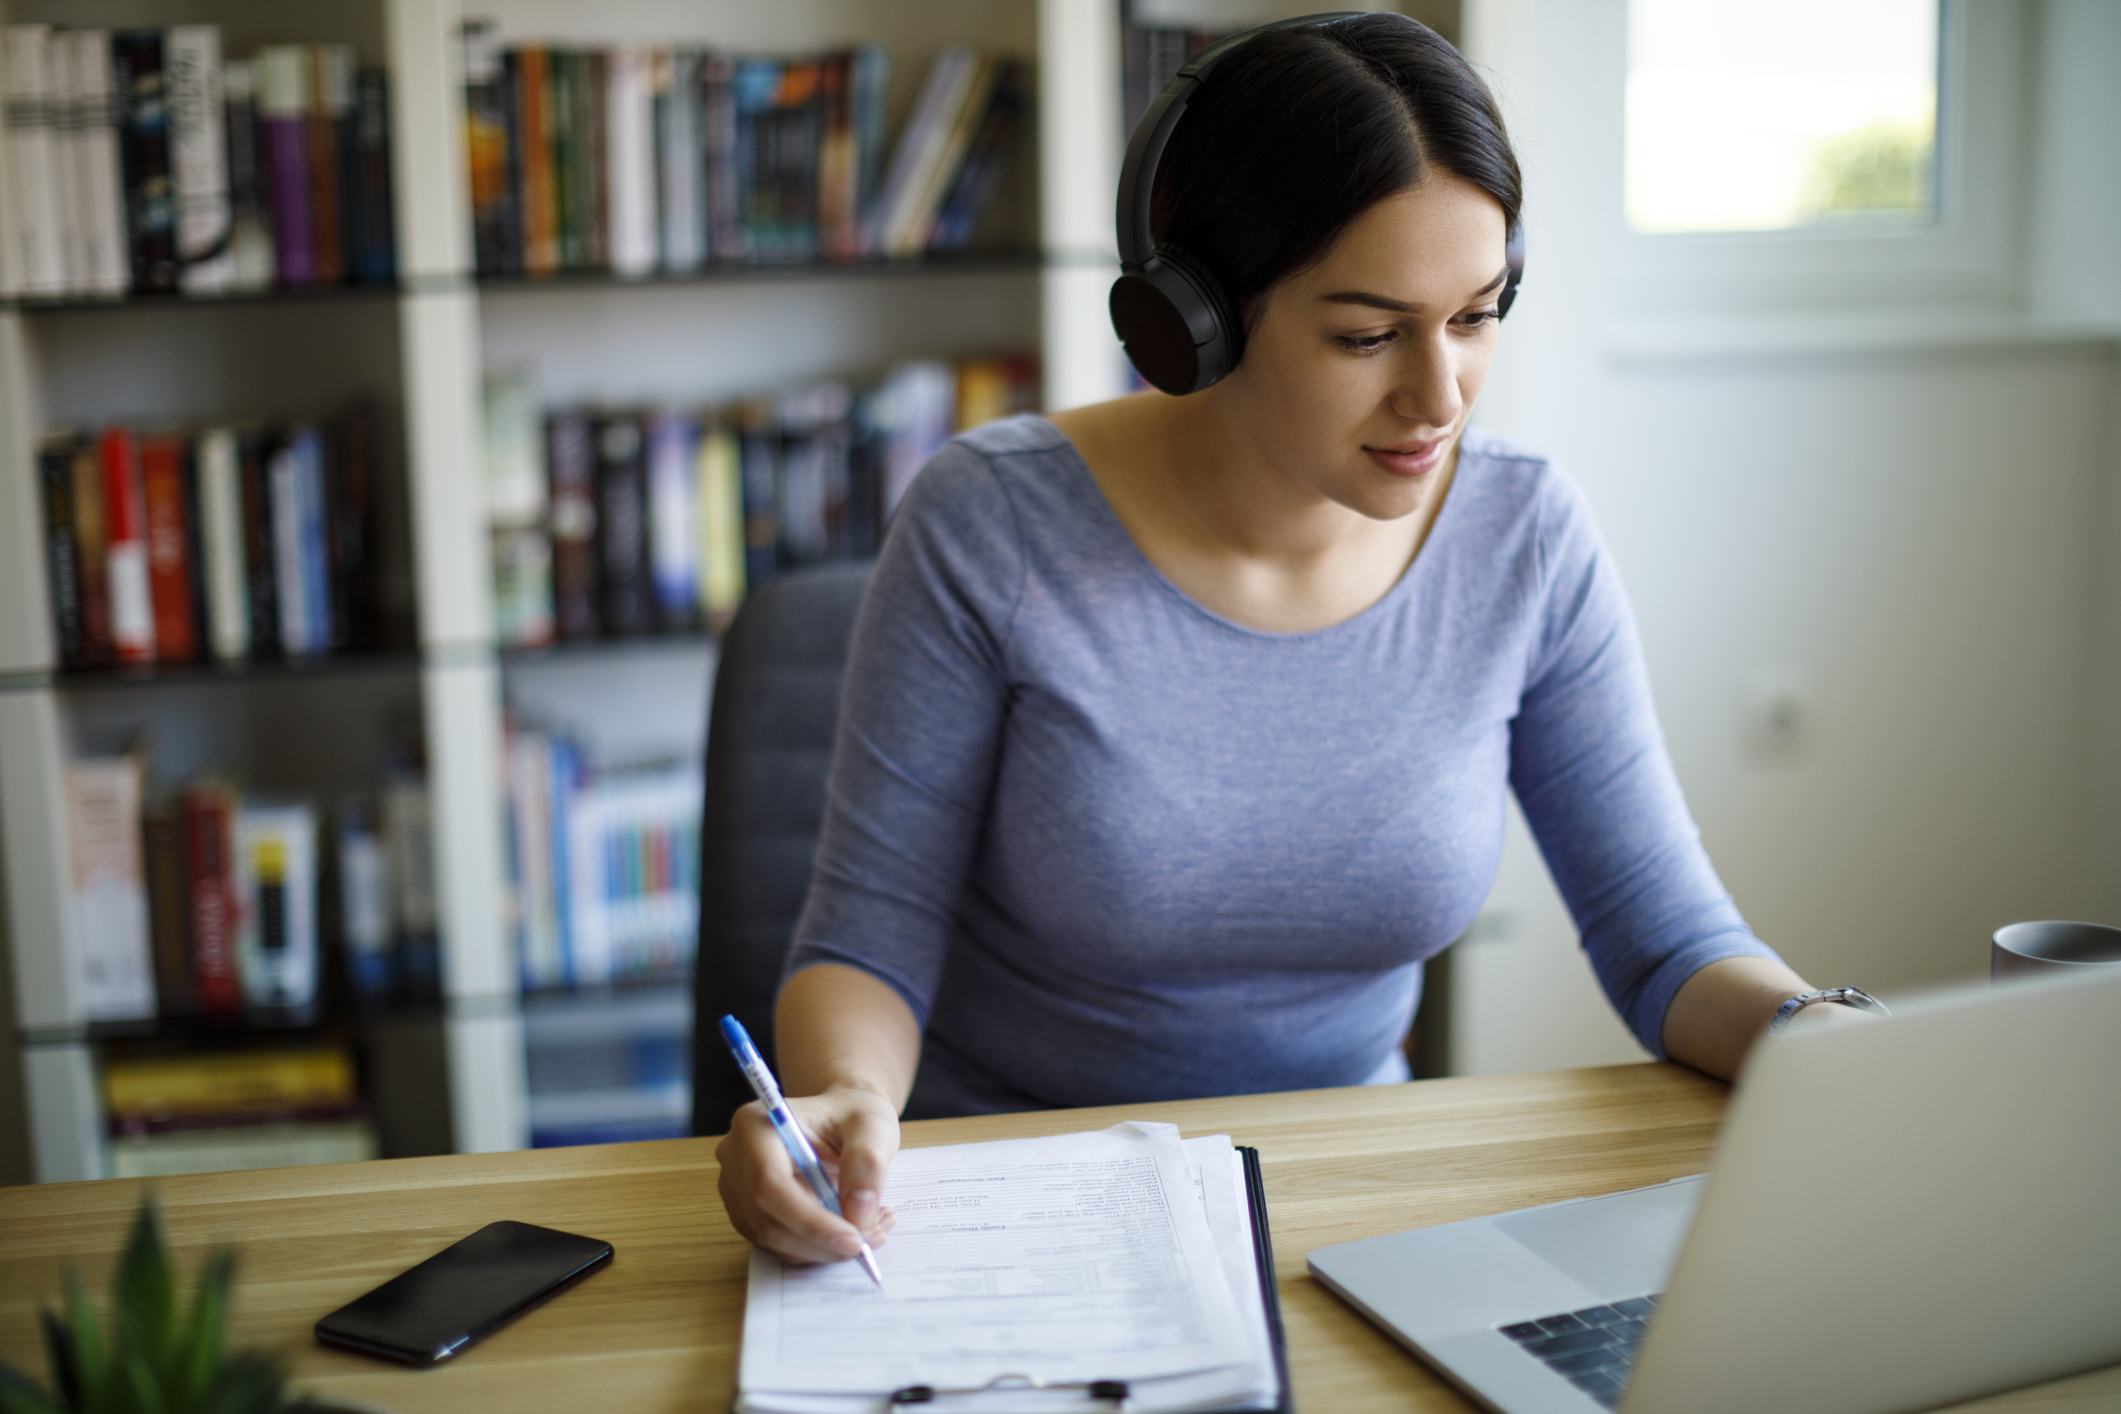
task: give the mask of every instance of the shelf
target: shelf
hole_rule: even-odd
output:
[[[0,693],[54,689],[66,691],[104,691],[175,685],[192,686],[217,683],[308,680],[416,670],[421,664],[421,655],[407,649],[311,656],[307,657],[213,662],[155,663],[97,668],[0,673]]]
[[[468,280],[444,278],[325,286],[279,287],[244,291],[143,293],[112,297],[83,296],[39,297],[13,296],[0,299],[0,310],[30,314],[59,313],[106,313],[269,305],[314,305],[353,301],[362,302],[428,288],[467,288]]]
[[[542,647],[503,649],[499,655],[503,663],[511,667],[590,660],[641,653],[693,653],[714,651],[721,636],[709,629],[563,641]]]
[[[26,1029],[16,1033],[20,1046],[27,1048],[130,1042],[165,1042],[186,1046],[297,1042],[374,1023],[410,1020],[437,1020],[460,1014],[499,1014],[500,1008],[458,1003],[445,1007],[439,998],[390,1000],[364,1006],[349,1004],[303,1008],[254,1008],[240,1012],[145,1018]]]
[[[602,270],[558,272],[547,277],[483,275],[476,282],[481,292],[501,295],[562,290],[617,289],[825,279],[886,278],[1041,270],[1045,260],[1034,250],[992,250],[935,255],[905,260],[875,260],[776,264],[743,262],[710,263],[699,271],[621,276]]]

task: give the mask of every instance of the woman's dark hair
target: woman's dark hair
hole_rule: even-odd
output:
[[[1511,230],[1518,224],[1522,200],[1521,176],[1498,109],[1487,87],[1457,50],[1431,29],[1405,16],[1380,12],[1317,27],[1270,31],[1247,41],[1219,64],[1186,109],[1161,157],[1152,194],[1151,226],[1156,242],[1180,245],[1206,264],[1248,319],[1256,295],[1320,260],[1345,227],[1374,204],[1439,172],[1463,179],[1496,199]]]

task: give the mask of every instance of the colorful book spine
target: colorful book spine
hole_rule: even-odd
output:
[[[941,204],[929,243],[930,250],[945,251],[961,250],[969,246],[983,216],[992,205],[1029,121],[1028,75],[1023,63],[1006,60],[1001,66],[991,100],[954,179]]]
[[[155,657],[161,662],[187,662],[196,656],[197,638],[192,599],[192,497],[187,493],[184,438],[175,433],[153,433],[140,439],[140,467],[151,608],[154,622]]]
[[[746,256],[743,228],[733,61],[727,55],[709,52],[701,58],[698,81],[708,254],[715,261],[736,261]]]
[[[746,563],[740,458],[737,437],[717,418],[709,422],[699,440],[697,490],[701,571],[699,578],[701,610],[710,627],[725,627],[744,597]]]
[[[307,48],[309,108],[303,122],[306,151],[309,214],[316,283],[337,285],[348,274],[344,158],[353,112],[354,60],[349,46],[323,43]]]
[[[181,288],[190,293],[215,293],[233,287],[236,266],[231,251],[233,217],[229,179],[220,30],[213,25],[180,25],[167,30],[165,40],[165,77],[168,105],[168,142],[174,206],[174,244]]]
[[[249,593],[245,560],[240,462],[235,430],[223,427],[206,430],[198,437],[194,452],[199,510],[199,548],[204,567],[207,643],[213,657],[221,661],[238,661],[247,657],[250,649]]]
[[[154,620],[137,440],[128,428],[110,428],[103,433],[98,444],[102,472],[104,527],[104,557],[110,604],[110,631],[116,659],[124,664],[153,662],[156,650]]]
[[[224,785],[208,782],[193,785],[183,793],[179,805],[183,837],[185,882],[192,970],[192,995],[201,1012],[220,1013],[241,1010],[244,1002],[240,957],[241,887],[238,878],[236,828],[238,802],[235,793]]]
[[[248,602],[249,639],[253,656],[278,656],[282,642],[279,597],[279,574],[273,468],[279,450],[278,439],[260,429],[247,429],[237,434],[238,477],[242,508],[245,579]]]
[[[874,211],[865,246],[869,254],[900,258],[920,252],[934,214],[933,197],[947,143],[982,68],[979,56],[970,47],[959,45],[944,49],[932,64],[913,116],[902,135]]]
[[[77,439],[71,434],[56,434],[45,439],[39,448],[38,464],[47,558],[48,583],[57,656],[65,667],[79,667],[85,664],[86,647],[82,617],[82,599],[73,502],[73,464]]]
[[[316,819],[307,805],[245,805],[237,815],[237,871],[241,900],[238,955],[245,999],[248,1005],[302,1010],[313,1006],[317,998],[318,964]]]
[[[108,566],[108,527],[104,507],[104,481],[101,451],[97,442],[83,436],[74,443],[70,489],[77,576],[79,581],[81,610],[81,667],[101,667],[116,661],[116,647],[112,632]]]
[[[287,45],[263,48],[253,62],[256,79],[256,107],[263,138],[261,153],[265,189],[270,195],[276,282],[285,286],[305,286],[317,283],[316,238],[312,219],[308,124],[312,107],[310,56],[305,46]]]
[[[780,568],[780,435],[770,404],[758,399],[743,406],[738,413],[741,503],[743,516],[745,577],[748,588],[755,590],[775,577]]]
[[[520,263],[520,250],[509,251],[505,210],[510,194],[507,66],[494,41],[491,21],[466,21],[462,41],[465,87],[465,110],[468,183],[473,225],[475,269],[481,275],[509,274]]]
[[[138,757],[71,761],[64,770],[70,869],[73,980],[83,1017],[89,1020],[127,1020],[154,1016],[156,1004],[141,833],[142,767]]]
[[[608,119],[610,114],[608,56],[603,50],[580,55],[583,71],[582,87],[578,93],[582,174],[580,218],[583,229],[582,267],[598,271],[611,268],[611,204]]]
[[[439,913],[430,800],[425,782],[417,776],[396,773],[385,784],[381,806],[387,863],[391,878],[400,952],[399,966],[404,985],[416,995],[430,992],[437,984]]]
[[[559,210],[554,161],[558,137],[551,80],[553,52],[542,47],[530,47],[515,52],[517,119],[516,128],[520,159],[519,187],[521,203],[523,272],[534,277],[546,277],[560,269]]]

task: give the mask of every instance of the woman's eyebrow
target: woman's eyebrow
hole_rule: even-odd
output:
[[[1366,306],[1397,313],[1413,313],[1416,306],[1379,294],[1360,291],[1343,291],[1325,294],[1320,297],[1325,302]],[[1487,285],[1474,292],[1471,298],[1476,299],[1496,291],[1504,285],[1509,273],[1506,265]]]

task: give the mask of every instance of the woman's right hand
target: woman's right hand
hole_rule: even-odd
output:
[[[799,1174],[759,1101],[739,1108],[717,1150],[720,1195],[732,1223],[746,1238],[791,1261],[809,1263],[843,1260],[857,1255],[858,1234],[873,1246],[881,1245],[896,1219],[881,1203],[885,1175],[899,1145],[899,1126],[894,1107],[883,1096],[866,1089],[835,1087],[816,1095],[786,1101],[817,1149],[828,1174],[835,1178],[845,1218],[836,1217],[821,1205]]]

